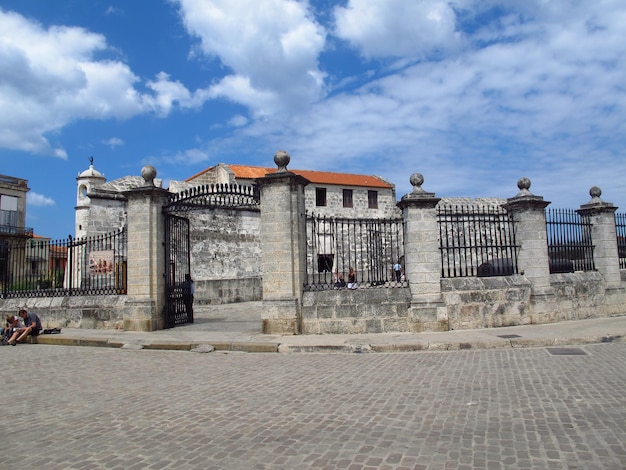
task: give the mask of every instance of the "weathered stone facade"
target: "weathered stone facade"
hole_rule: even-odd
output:
[[[376,176],[334,173],[304,170],[289,170],[295,174],[305,178],[310,182],[304,189],[305,199],[304,203],[307,211],[322,215],[336,217],[365,218],[381,218],[398,217],[402,215],[396,205],[395,186],[381,178]],[[233,184],[246,185],[257,184],[265,176],[273,173],[276,169],[238,165],[229,165],[221,163],[185,180],[187,184],[195,185],[210,184]],[[322,201],[318,201],[317,196],[318,190],[322,191],[324,195]]]
[[[387,288],[352,290],[346,289],[304,293],[302,304],[302,334],[353,334],[399,332],[405,332],[409,331],[408,313],[410,304],[410,293],[408,289]]]
[[[310,181],[287,170],[288,156],[279,152],[275,158],[279,170],[260,179],[261,210],[224,208],[185,212],[191,223],[191,247],[192,273],[196,282],[196,301],[205,304],[263,299],[262,331],[272,334],[310,334],[438,331],[452,329],[485,328],[524,324],[540,324],[566,320],[626,314],[626,270],[620,269],[614,213],[617,208],[600,200],[600,190],[592,189],[592,200],[578,210],[592,222],[591,229],[597,261],[595,271],[551,274],[547,249],[545,208],[549,203],[529,192],[530,182],[522,178],[518,184],[519,192],[514,198],[481,200],[481,204],[503,205],[516,223],[519,274],[507,276],[446,278],[442,274],[437,213],[437,205],[454,203],[454,199],[441,199],[422,189],[423,178],[416,173],[410,178],[415,190],[401,198],[397,208],[402,213],[405,281],[396,286],[373,286],[369,288],[305,291],[307,256],[306,212],[311,201]],[[146,179],[130,179],[116,189],[97,186],[81,195],[88,197],[94,221],[82,217],[83,209],[76,208],[85,229],[99,234],[109,222],[113,229],[125,224],[128,230],[128,295],[105,297],[14,299],[0,301],[0,311],[14,311],[18,306],[37,310],[46,326],[75,326],[148,330],[163,328],[164,274],[165,266],[163,208],[171,193]],[[345,188],[338,185],[336,190],[326,192],[326,208],[340,203]],[[370,209],[358,205],[355,197],[353,210],[368,214]],[[470,199],[459,199],[459,204],[472,203]],[[86,176],[100,178],[91,172]]]
[[[310,184],[305,189],[305,205],[308,211],[316,214],[334,217],[365,218],[384,218],[397,217],[401,216],[401,212],[397,207],[397,202],[395,196],[395,192],[389,189],[371,188],[365,188],[334,186],[318,184]],[[316,204],[316,191],[319,187],[326,191],[326,206],[320,206]],[[352,207],[343,207],[344,194],[343,190],[348,190],[352,191]],[[369,208],[368,191],[374,191],[377,195],[377,203],[376,208]]]
[[[260,215],[259,210],[214,209],[186,213],[191,222],[191,257],[192,277],[195,281],[196,287],[195,301],[199,304],[216,304],[258,300],[262,298],[261,272]]]

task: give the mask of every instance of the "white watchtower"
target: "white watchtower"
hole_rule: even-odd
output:
[[[92,190],[106,182],[105,176],[94,168],[93,161],[93,157],[90,157],[90,167],[77,176],[77,203],[75,209],[75,237],[79,238],[87,235],[90,220],[90,207],[91,201],[89,195]]]

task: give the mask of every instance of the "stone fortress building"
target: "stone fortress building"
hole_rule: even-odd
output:
[[[397,200],[394,185],[376,176],[286,169],[290,156],[281,150],[273,156],[277,169],[218,163],[183,181],[169,181],[167,189],[152,166],[143,167],[140,176],[126,176],[109,182],[93,163],[76,178],[75,237],[54,245],[23,233],[13,246],[3,237],[5,277],[0,312],[10,312],[21,306],[38,312],[47,325],[153,331],[193,321],[193,311],[184,301],[187,274],[193,278],[197,292],[190,306],[262,300],[262,331],[272,334],[296,334],[414,332],[540,323],[623,314],[626,295],[626,214],[616,213],[617,207],[602,200],[599,187],[589,189],[591,200],[574,210],[547,210],[548,202],[530,192],[530,180],[519,178],[517,195],[507,198],[441,198],[423,189],[424,176],[414,172],[408,179],[414,189]],[[9,194],[1,187],[3,217],[16,219],[25,187],[17,194]],[[347,271],[354,266],[359,284],[357,289],[333,289],[333,277]],[[37,273],[37,283],[31,278],[35,245],[49,266]],[[57,253],[66,256],[67,265],[52,265]],[[51,269],[66,275],[47,279],[40,276]],[[401,280],[396,279],[391,266],[402,262]]]
[[[262,299],[259,211],[254,210],[208,211],[186,213],[191,222],[191,273],[196,289],[195,304],[227,303]],[[289,170],[295,174],[306,178],[310,183],[304,187],[306,212],[329,217],[351,217],[376,218],[400,217],[394,185],[377,176],[303,170]],[[77,196],[75,226],[75,238],[101,235],[125,228],[127,199],[124,192],[144,186],[145,182],[141,176],[127,176],[109,181],[95,167],[91,158],[89,168],[77,175]],[[201,186],[251,186],[266,175],[276,173],[275,168],[220,163],[205,169],[183,181],[170,181],[167,189],[172,195]],[[163,181],[157,177],[153,184],[163,189]]]

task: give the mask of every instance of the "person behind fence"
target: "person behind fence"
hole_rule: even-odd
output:
[[[337,269],[336,268],[334,275],[334,288],[337,289],[345,288],[346,287],[346,283],[343,274],[339,273]]]
[[[18,316],[11,314],[6,316],[6,326],[2,330],[2,345],[8,344],[11,337],[17,328],[23,327],[22,320]]]
[[[193,309],[193,303],[195,292],[195,287],[194,282],[190,275],[191,274],[185,274],[185,282],[183,288],[183,296],[186,308],[188,314],[192,313]]]
[[[396,280],[397,282],[401,282],[402,272],[402,267],[399,261],[393,265],[393,269],[395,274]]]
[[[356,274],[352,266],[349,268],[348,279],[348,283],[347,285],[348,289],[357,289],[358,287],[356,276]]]
[[[13,346],[22,341],[28,336],[38,336],[43,327],[40,319],[36,313],[28,312],[24,309],[20,309],[18,313],[19,317],[21,317],[24,322],[24,327],[16,328],[8,343]]]

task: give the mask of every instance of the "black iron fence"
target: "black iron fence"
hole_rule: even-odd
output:
[[[441,258],[441,276],[445,278],[458,277],[513,275],[518,272],[517,260],[518,248],[515,239],[515,223],[505,210],[498,206],[481,206],[447,205],[438,205],[437,212]]]
[[[626,213],[616,213],[615,216],[616,231],[619,259],[619,263],[620,269],[626,269]]]
[[[402,219],[358,219],[336,218],[311,214],[307,214],[306,222],[307,228],[307,278],[303,287],[307,290],[318,290],[340,288],[408,287],[404,276],[404,244]],[[349,276],[354,270],[354,280]]]
[[[257,207],[260,205],[260,189],[258,185],[216,184],[207,184],[184,190],[181,192],[170,195],[168,203],[163,209],[171,212],[190,211],[205,208],[226,207],[235,209],[239,208],[246,209]]]
[[[548,253],[551,273],[582,271],[595,271],[591,230],[592,225],[588,217],[583,217],[573,209],[546,209],[546,226],[548,246]]]
[[[0,240],[0,294],[3,298],[48,297],[75,295],[98,295],[125,294],[127,283],[127,245],[126,230],[113,233],[90,237],[53,241],[49,239],[24,237],[14,238],[7,238]]]

